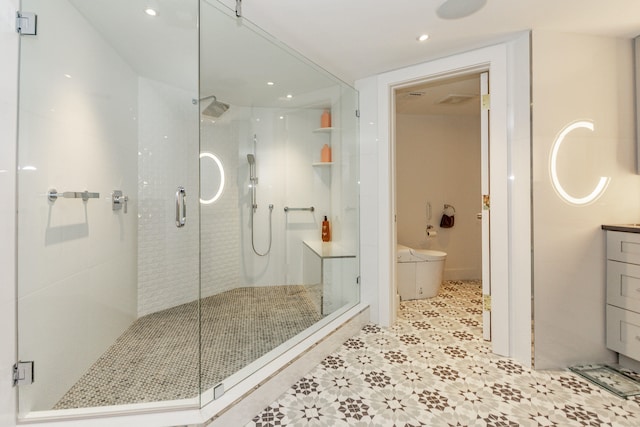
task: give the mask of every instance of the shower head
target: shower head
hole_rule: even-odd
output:
[[[247,158],[249,165],[254,165],[255,163],[255,156],[252,154],[247,154]]]
[[[230,108],[229,104],[223,103],[217,100],[216,96],[208,96],[199,100],[202,101],[208,99],[213,98],[213,101],[202,111],[202,115],[217,118],[226,112]]]

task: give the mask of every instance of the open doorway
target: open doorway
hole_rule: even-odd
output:
[[[395,232],[397,243],[426,254],[438,252],[446,255],[442,276],[444,289],[448,292],[470,292],[477,296],[475,309],[483,311],[483,299],[480,295],[490,295],[489,222],[485,195],[489,195],[488,122],[488,110],[481,107],[482,95],[487,93],[487,74],[478,72],[468,74],[451,76],[415,83],[394,90],[395,208],[396,215]],[[486,341],[491,339],[490,310],[483,312],[482,336]],[[404,267],[398,264],[398,276],[399,295],[406,300],[406,278],[402,273]]]

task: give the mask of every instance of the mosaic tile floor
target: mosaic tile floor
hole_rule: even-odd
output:
[[[570,371],[531,371],[512,360],[491,354],[489,345],[481,339],[481,286],[479,282],[456,282],[444,282],[439,295],[433,299],[402,302],[397,324],[387,329],[370,324],[319,365],[248,423],[246,427],[289,426],[586,426],[640,426],[640,398],[622,399],[586,381]]]
[[[198,318],[198,300],[142,317],[132,324],[59,401],[53,409],[92,407],[191,398],[199,395]],[[319,312],[319,293],[313,287],[291,285],[287,286],[251,287],[240,288],[202,299],[201,303],[202,375],[202,388],[206,390],[323,318]]]

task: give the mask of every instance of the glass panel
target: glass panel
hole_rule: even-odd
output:
[[[200,75],[202,172],[201,240],[202,310],[202,374],[203,404],[213,399],[212,387],[223,382],[226,390],[359,301],[358,222],[358,194],[357,95],[355,90],[277,42],[246,19],[237,19],[233,11],[215,1],[201,1]],[[331,242],[322,243],[322,224],[325,215],[330,223]],[[215,202],[209,202],[220,190],[221,170],[224,170],[224,188]],[[332,118],[329,124],[325,112]]]
[[[145,13],[146,2],[131,0],[23,0],[22,9],[38,14],[38,36],[21,37],[19,152],[18,309],[19,360],[35,360],[36,383],[19,388],[20,416],[43,410],[134,405],[146,402],[198,405],[200,392],[205,392],[203,404],[213,399],[212,387],[222,382],[226,390],[358,302],[358,195],[357,92],[278,43],[245,19],[237,20],[232,11],[215,2],[175,0],[157,1],[155,17]],[[321,242],[325,215],[330,226],[331,241]]]
[[[185,399],[197,406],[199,393],[198,320],[199,275],[198,132],[197,0],[158,1],[157,17],[145,14],[146,2],[125,0],[22,0],[22,9],[38,14],[38,35],[21,37],[19,150],[18,331],[19,360],[35,360],[35,383],[19,387],[19,409],[21,416],[34,411],[105,406]],[[176,197],[182,203],[179,187],[186,188],[186,225],[176,228]]]

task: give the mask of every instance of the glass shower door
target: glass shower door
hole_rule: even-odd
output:
[[[19,128],[18,145],[18,359],[34,362],[35,382],[19,386],[19,410],[21,418],[35,411],[133,405],[154,401],[199,405],[199,211],[198,14],[198,0],[162,1],[154,12],[145,9],[146,3],[127,0],[22,0],[22,10],[38,14],[37,36],[21,35]]]

